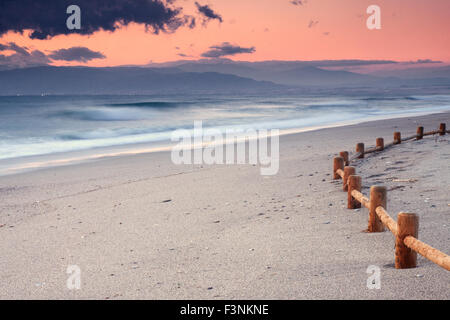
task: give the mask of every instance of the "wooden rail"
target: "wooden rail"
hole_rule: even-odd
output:
[[[420,254],[436,264],[444,268],[445,269],[450,271],[450,257],[436,249],[417,239],[411,236],[404,237],[404,244],[409,248]]]
[[[363,195],[362,193],[357,190],[352,190],[351,192],[351,196],[359,202],[364,206],[367,208],[371,207],[370,206],[370,200]]]
[[[384,225],[385,225],[396,237],[398,232],[397,228],[397,224],[394,219],[392,219],[388,213],[383,207],[380,206],[376,208],[376,212],[378,216]]]
[[[350,157],[347,151],[340,152],[340,156],[333,159],[333,179],[343,179],[343,190],[347,191],[348,199],[348,208],[351,209],[361,208],[363,206],[369,209],[369,215],[368,232],[380,232],[384,231],[384,227],[391,231],[395,237],[396,250],[395,251],[395,267],[399,269],[416,267],[417,263],[417,253],[436,264],[450,271],[450,256],[432,247],[418,239],[419,219],[417,215],[413,213],[399,213],[397,222],[390,216],[386,209],[387,205],[387,191],[385,186],[372,186],[370,189],[370,198],[361,193],[362,183],[361,177],[356,175],[356,168],[348,166],[353,160],[364,158],[364,154],[379,152],[398,144],[412,140],[421,140],[423,137],[438,134],[442,136],[450,132],[446,127],[446,123],[441,123],[439,129],[434,131],[424,132],[424,127],[418,127],[416,134],[401,139],[401,132],[394,132],[394,142],[385,145],[383,138],[377,138],[376,143],[376,147],[365,150],[364,143],[358,143],[356,147],[356,153]]]

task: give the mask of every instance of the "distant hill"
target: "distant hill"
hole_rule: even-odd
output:
[[[407,79],[419,79],[446,78],[450,79],[450,66],[444,66],[440,67],[420,67],[410,68],[402,70],[382,70],[371,73],[381,77],[395,77]]]
[[[310,66],[305,67],[300,67],[284,71],[271,73],[264,78],[268,79],[268,78],[277,83],[289,85],[314,86],[339,86],[358,85],[374,83],[378,80],[376,77],[354,73],[346,71],[332,71]]]
[[[261,81],[267,81],[295,87],[322,89],[358,87],[368,87],[377,88],[389,86],[401,87],[413,85],[425,86],[436,85],[450,85],[450,67],[446,66],[423,67],[419,68],[413,64],[411,67],[400,70],[395,68],[399,63],[392,61],[376,60],[372,61],[356,60],[333,60],[311,61],[267,61],[255,62],[235,61],[227,59],[203,59],[192,61],[183,60],[159,64],[150,64],[154,68],[176,68],[188,72],[216,72],[250,78]],[[336,68],[371,66],[381,65],[385,66],[387,70],[370,73],[360,73],[340,70]]]
[[[46,66],[0,71],[0,95],[81,94],[134,94],[189,93],[245,93],[302,92],[306,93],[325,92],[332,94],[354,90],[390,92],[394,90],[421,92],[440,90],[444,91],[450,89],[450,66],[377,71],[371,74],[364,74],[334,69],[338,67],[350,67],[367,64],[396,64],[390,61],[364,61],[358,60],[326,61],[273,61],[251,62],[234,61],[226,59],[205,59],[195,61],[179,61],[143,66],[130,66],[99,68],[87,67],[62,67]]]
[[[216,60],[205,60],[180,62],[175,62],[171,64],[163,64],[159,66],[163,68],[171,66],[187,72],[217,72],[229,74],[250,78],[261,81],[269,81],[284,85],[297,86],[344,86],[357,84],[370,83],[375,81],[377,77],[344,71],[335,71],[327,70],[315,66],[313,62],[289,61],[244,62],[236,62],[225,59],[218,59]],[[324,61],[322,65],[333,65],[331,61]]]
[[[31,95],[40,94],[140,94],[203,91],[233,92],[238,91],[263,91],[283,87],[267,81],[258,81],[229,74],[223,74],[215,72],[203,72],[199,73],[185,72],[176,68],[163,68],[119,67],[101,68],[79,67],[63,67],[44,66],[38,67],[0,71],[0,95],[6,95],[27,94]]]

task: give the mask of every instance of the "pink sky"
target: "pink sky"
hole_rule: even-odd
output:
[[[78,46],[85,46],[92,50],[102,52],[107,58],[93,60],[86,64],[90,66],[108,66],[170,61],[182,59],[178,54],[183,53],[196,59],[212,45],[228,42],[244,47],[255,47],[256,51],[251,54],[243,54],[227,57],[236,60],[258,61],[267,60],[373,59],[385,59],[403,61],[422,59],[429,59],[450,62],[450,0],[310,0],[302,6],[295,6],[288,0],[198,0],[202,5],[207,4],[223,17],[223,23],[213,19],[205,27],[198,23],[195,29],[183,27],[171,34],[160,33],[158,36],[146,31],[143,25],[132,24],[113,33],[100,31],[88,36],[82,36],[77,34],[56,36],[48,40],[31,40],[27,36],[9,32],[0,39],[0,43],[12,42],[48,53],[53,50]],[[381,6],[382,30],[368,30],[366,26],[366,8],[374,4]],[[178,0],[177,5],[182,7],[185,14],[196,14],[195,1],[187,0]],[[319,21],[314,27],[309,28],[310,21]],[[59,63],[67,66],[71,63]]]

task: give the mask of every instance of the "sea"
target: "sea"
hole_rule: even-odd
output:
[[[391,96],[385,97],[365,95],[338,96],[316,95],[241,95],[193,94],[171,95],[142,96],[124,95],[88,96],[0,96],[0,174],[8,174],[30,169],[58,164],[64,164],[91,158],[160,150],[164,146],[169,146],[172,132],[178,129],[193,130],[194,121],[202,121],[203,128],[232,129],[278,129],[282,132],[297,130],[305,131],[366,121],[450,111],[450,95],[429,95]],[[143,144],[149,148],[142,148]]]

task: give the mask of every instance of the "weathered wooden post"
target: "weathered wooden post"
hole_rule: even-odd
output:
[[[333,161],[333,179],[336,180],[341,178],[341,176],[337,174],[338,169],[344,170],[344,159],[341,157],[335,157]]]
[[[350,166],[346,166],[344,169],[343,186],[343,191],[347,191],[348,189],[348,177],[356,174],[356,170],[355,167]]]
[[[377,138],[376,141],[376,149],[379,151],[383,151],[384,149],[384,139],[382,138]]]
[[[419,219],[417,214],[411,213],[406,213],[400,212],[398,216],[397,222],[398,226],[396,238],[395,263],[395,268],[398,269],[412,268],[416,267],[417,263],[417,253],[406,246],[405,247],[404,241],[405,237],[409,236],[418,237]]]
[[[394,144],[401,144],[401,133],[399,132],[394,132]]]
[[[386,187],[382,186],[372,186],[370,190],[370,200],[369,213],[368,232],[382,232],[385,230],[383,224],[379,218],[376,212],[376,208],[380,206],[386,209],[387,203],[387,191]]]
[[[423,126],[419,126],[417,129],[417,140],[419,140],[423,139],[424,132],[424,128]]]
[[[357,157],[361,159],[364,158],[364,154],[365,148],[364,143],[358,143],[356,146],[356,153],[360,153],[361,154]]]
[[[356,175],[350,175],[348,179],[348,209],[354,209],[361,208],[361,203],[355,199],[353,197],[351,194],[353,190],[361,191],[362,181],[361,177]]]
[[[442,136],[446,134],[446,123],[442,123],[440,124],[439,135]]]
[[[341,151],[340,154],[340,158],[341,156],[344,160],[345,167],[346,166],[350,165],[349,164],[349,153],[346,151]]]

